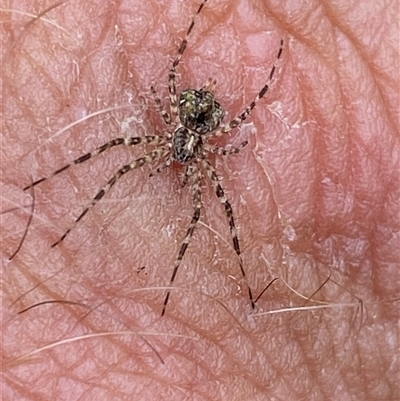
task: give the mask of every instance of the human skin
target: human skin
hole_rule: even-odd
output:
[[[47,14],[48,21],[36,21],[18,41],[28,17],[4,11],[5,18],[14,18],[3,25],[3,62],[2,209],[3,305],[3,399],[34,400],[159,400],[395,400],[399,398],[398,383],[399,208],[398,27],[394,2],[283,2],[210,0],[198,18],[178,72],[179,89],[201,87],[210,76],[218,80],[216,96],[231,118],[242,111],[264,85],[283,37],[285,46],[270,89],[241,129],[216,142],[223,145],[250,141],[239,155],[212,158],[235,215],[248,282],[257,296],[273,278],[278,278],[258,301],[256,311],[252,311],[231,241],[224,211],[209,184],[204,184],[202,217],[180,268],[164,318],[159,315],[178,251],[192,215],[190,188],[180,186],[182,169],[176,165],[151,178],[146,167],[124,176],[56,248],[50,248],[118,168],[140,155],[143,149],[113,149],[63,173],[25,193],[22,188],[114,137],[160,133],[165,129],[148,89],[152,83],[166,100],[168,66],[199,2],[164,1],[84,2],[70,0]],[[32,195],[36,201],[33,220],[23,245],[12,261],[7,261],[20,242],[29,217]],[[12,9],[37,14],[53,3],[36,2],[35,10],[23,2],[13,2]],[[63,130],[86,115],[117,106],[129,107],[103,113]],[[23,313],[16,313],[42,301],[60,301],[38,306]],[[299,311],[266,312],[292,307],[304,307]]]

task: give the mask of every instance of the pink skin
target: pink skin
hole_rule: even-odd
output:
[[[217,141],[220,145],[250,140],[239,156],[215,157],[215,164],[235,213],[248,280],[256,296],[274,277],[281,277],[305,297],[312,295],[331,273],[331,280],[313,297],[336,307],[311,311],[285,312],[254,317],[230,241],[225,215],[209,185],[203,191],[202,222],[220,235],[201,225],[197,228],[180,270],[164,317],[160,318],[165,291],[154,287],[166,286],[192,211],[188,188],[180,189],[180,169],[175,166],[150,179],[147,167],[128,175],[97,205],[57,248],[49,249],[117,168],[139,154],[141,150],[115,149],[70,170],[37,187],[35,215],[23,248],[9,264],[6,258],[17,248],[29,215],[29,207],[2,215],[3,289],[3,398],[11,400],[132,400],[393,400],[398,398],[398,330],[399,236],[399,182],[398,31],[395,2],[371,1],[304,2],[210,0],[197,21],[181,66],[178,90],[203,85],[210,76],[217,79],[216,96],[232,118],[255,96],[274,61],[280,38],[286,41],[273,86],[241,130]],[[153,134],[164,129],[151,97],[150,84],[155,84],[162,98],[166,97],[167,69],[199,1],[69,1],[44,17],[58,23],[64,31],[45,21],[36,21],[10,50],[29,18],[5,12],[3,49],[9,50],[3,64],[4,106],[2,145],[3,210],[30,203],[31,195],[20,190],[31,181],[50,173],[69,161],[116,136]],[[281,281],[275,282],[258,302],[256,313],[294,306],[316,305],[297,296]],[[57,132],[86,115],[117,105],[130,107],[91,118],[54,137]],[[16,312],[43,300],[61,300],[85,303],[93,312],[82,306],[61,304],[43,305],[18,316]],[[52,2],[36,2],[33,10],[28,3],[15,1],[12,8],[36,14]],[[77,340],[22,358],[17,358],[60,340]],[[125,335],[80,339],[82,335],[128,331]],[[160,352],[164,365],[143,338]],[[357,297],[363,301],[363,315],[357,307]]]

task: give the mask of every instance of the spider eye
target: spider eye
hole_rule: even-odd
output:
[[[215,99],[213,93],[205,90],[196,91],[198,90],[189,89],[182,92],[179,101],[179,115],[181,123],[187,128],[202,134],[211,132],[219,126],[224,116],[224,111],[220,104]]]

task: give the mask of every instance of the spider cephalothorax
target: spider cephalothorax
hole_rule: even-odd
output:
[[[216,172],[209,159],[209,154],[229,155],[238,153],[248,142],[244,142],[238,147],[229,147],[225,148],[208,143],[208,139],[218,137],[231,131],[240,125],[250,114],[258,102],[266,93],[275,71],[275,64],[271,70],[267,82],[249,105],[229,123],[223,124],[224,110],[214,97],[215,81],[210,79],[206,85],[198,90],[190,89],[182,91],[178,98],[176,92],[176,69],[179,64],[187,45],[187,40],[194,26],[195,19],[203,8],[207,0],[203,0],[194,16],[176,55],[168,74],[169,82],[168,90],[169,98],[169,111],[167,111],[157,95],[155,88],[151,87],[155,102],[168,128],[160,135],[151,135],[139,137],[116,138],[102,145],[96,149],[76,159],[67,165],[59,169],[48,177],[42,178],[25,187],[24,190],[43,182],[77,164],[82,163],[99,154],[115,146],[125,146],[148,145],[153,147],[152,151],[144,152],[142,156],[119,168],[94,197],[91,203],[83,210],[74,223],[51,247],[55,246],[65,239],[75,225],[79,223],[92,207],[96,205],[111,189],[122,176],[135,169],[154,163],[160,163],[155,172],[160,172],[174,160],[186,166],[184,180],[185,184],[189,184],[193,198],[193,215],[185,236],[181,244],[170,281],[170,286],[173,285],[178,269],[187,249],[200,216],[202,203],[201,198],[201,182],[208,177],[220,202],[224,207],[230,230],[233,246],[237,256],[242,276],[247,287],[249,298],[253,308],[254,302],[250,287],[247,283],[232,207],[226,197]],[[169,289],[165,297],[162,312],[162,316],[165,312],[171,290]],[[283,40],[281,40],[277,60],[281,56],[283,48]]]
[[[173,159],[182,164],[186,164],[195,158],[200,156],[203,150],[203,143],[201,135],[183,126],[181,126],[173,132],[172,145],[172,159]]]

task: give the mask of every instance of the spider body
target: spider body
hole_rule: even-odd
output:
[[[241,113],[228,123],[222,124],[225,112],[214,96],[214,89],[216,82],[210,79],[203,87],[197,90],[189,89],[182,91],[178,97],[176,93],[176,69],[179,64],[187,45],[187,40],[194,26],[195,20],[208,0],[203,0],[194,16],[168,73],[169,112],[165,108],[152,85],[151,89],[155,102],[162,116],[167,128],[162,135],[151,135],[140,137],[116,138],[102,145],[93,151],[83,155],[59,169],[49,176],[38,180],[25,187],[24,190],[41,183],[65,171],[74,165],[82,163],[98,155],[115,146],[128,146],[151,145],[153,149],[142,156],[119,168],[94,197],[90,204],[83,210],[74,223],[51,247],[57,246],[83,218],[111,189],[122,176],[135,169],[158,162],[162,163],[155,171],[160,172],[174,161],[185,166],[184,184],[188,183],[191,189],[193,204],[193,214],[185,236],[182,241],[169,284],[172,286],[199,219],[202,205],[201,195],[201,185],[205,177],[209,178],[219,201],[225,209],[234,250],[237,256],[241,273],[246,286],[252,307],[255,306],[251,289],[247,282],[240,249],[238,236],[231,205],[227,199],[216,172],[208,157],[210,153],[221,155],[228,155],[237,154],[248,142],[244,142],[238,147],[220,147],[207,143],[209,139],[224,135],[240,125],[249,115],[259,101],[266,93],[275,71],[275,64],[271,70],[267,82],[254,99]],[[169,288],[165,297],[162,312],[163,316],[172,290]],[[277,61],[281,56],[283,49],[283,40],[281,40],[277,57]]]
[[[183,126],[182,126],[174,131],[172,141],[172,158],[181,164],[186,164],[196,158],[201,156],[203,146],[203,142],[200,134],[190,130]]]
[[[214,93],[203,88],[199,90],[188,89],[182,92],[180,96],[179,105],[179,118],[181,123],[187,128],[201,134],[205,134],[214,131],[222,122],[225,112],[219,103],[215,100]]]

